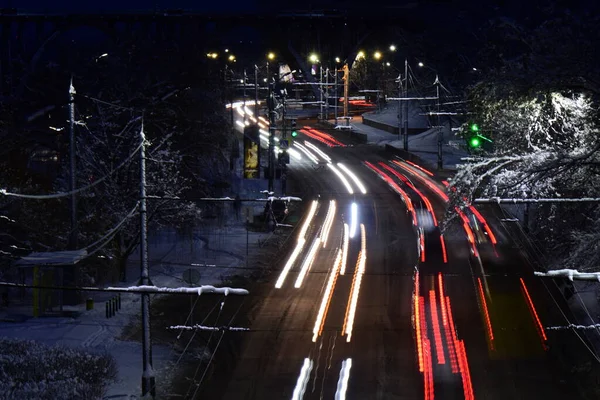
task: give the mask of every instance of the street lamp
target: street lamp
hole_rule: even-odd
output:
[[[313,53],[309,56],[309,60],[314,63],[318,63],[319,60],[317,55]]]
[[[357,60],[361,59],[365,57],[365,53],[363,51],[359,51],[356,56],[356,60]]]
[[[389,48],[392,52],[396,51],[396,46],[392,44],[392,46],[391,44]]]
[[[374,58],[377,60],[380,60],[382,56],[382,54],[378,51],[377,50],[374,54]]]
[[[236,61],[236,59],[234,55],[232,54],[230,54],[228,58],[229,61],[234,62]]]
[[[341,61],[339,57],[335,57],[335,61],[336,63],[340,63]]]
[[[275,54],[273,52],[269,52],[267,56],[268,60],[274,60],[275,58]]]

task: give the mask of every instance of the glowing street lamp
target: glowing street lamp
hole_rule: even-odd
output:
[[[424,67],[424,63],[423,62],[419,62],[418,65],[420,67]]]
[[[396,46],[392,44],[392,46],[391,44],[389,48],[390,50],[391,51],[396,51]]]
[[[359,51],[357,54],[356,59],[357,60],[361,59],[365,57],[365,53],[363,51]]]
[[[235,61],[235,56],[232,54],[230,54],[228,58],[229,61]]]
[[[275,54],[273,52],[269,52],[267,56],[268,59],[270,60],[274,60],[275,58]]]
[[[314,63],[317,63],[318,61],[318,56],[314,53],[309,56],[309,60]]]
[[[377,60],[380,60],[382,56],[382,54],[378,51],[377,50],[374,54],[374,58]]]
[[[336,63],[340,63],[341,61],[339,57],[336,57],[335,60]]]

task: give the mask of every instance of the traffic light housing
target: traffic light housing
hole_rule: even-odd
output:
[[[296,138],[298,135],[297,126],[297,122],[294,118],[294,120],[291,120],[291,128],[290,135],[292,138]]]

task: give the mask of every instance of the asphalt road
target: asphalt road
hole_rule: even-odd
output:
[[[214,397],[228,399],[263,399],[278,398],[313,399],[462,399],[577,398],[575,386],[563,376],[565,354],[580,350],[581,342],[545,334],[544,326],[564,324],[562,293],[535,277],[517,228],[494,206],[481,208],[485,225],[469,210],[465,210],[473,242],[458,216],[445,231],[443,243],[427,204],[428,200],[439,226],[446,212],[446,201],[437,193],[444,190],[441,180],[405,163],[393,164],[394,157],[378,148],[366,145],[330,148],[302,134],[298,142],[308,139],[336,163],[341,162],[356,174],[368,191],[363,195],[349,176],[344,175],[356,193],[350,194],[341,179],[327,165],[321,168],[306,158],[290,165],[290,178],[302,181],[306,190],[302,195],[305,202],[319,200],[314,217],[305,232],[306,242],[285,279],[281,278],[284,265],[272,275],[271,281],[256,288],[264,297],[251,312],[251,330],[243,335],[242,349],[226,383],[206,390]],[[321,245],[300,287],[295,287],[306,257],[314,243],[323,233],[331,200],[335,200],[336,211],[325,247]],[[352,229],[351,203],[356,203],[358,219],[355,236],[349,239],[345,274],[339,274],[340,264],[335,262],[344,244],[344,222]],[[400,194],[374,170],[366,167],[363,161],[368,161],[381,173],[385,173],[410,200],[415,217]],[[362,248],[365,256],[364,270],[360,267],[359,252]],[[352,316],[352,295],[356,291],[356,313]],[[325,311],[322,324],[316,322],[321,309]],[[302,229],[296,228],[293,239],[297,241]],[[570,345],[555,346],[553,340]],[[361,237],[361,223],[364,228],[364,243]],[[316,150],[309,151],[323,160]],[[351,334],[345,331],[351,325]]]

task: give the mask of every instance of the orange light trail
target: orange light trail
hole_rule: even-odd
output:
[[[544,342],[548,340],[541,322],[529,293],[524,281],[523,278],[520,278],[520,282],[522,286],[523,291],[526,298],[530,307],[530,309],[534,317],[538,331],[541,337]]]
[[[346,145],[336,139],[331,135],[323,132],[314,128],[307,126],[303,128],[313,134],[315,134],[326,140],[331,142],[335,145],[342,147],[345,147]]]
[[[379,166],[380,165],[400,179],[408,186],[414,191],[418,194],[425,204],[433,219],[434,226],[438,226],[437,220],[431,203],[428,198],[411,183],[405,176],[401,174],[390,166],[382,162],[379,162]]]
[[[463,221],[463,227],[467,235],[468,239],[469,243],[470,242],[475,256],[478,256],[477,248],[476,247],[474,235],[470,226],[468,217],[457,207],[455,207],[455,210],[459,215]]]
[[[417,222],[416,213],[414,207],[407,193],[402,189],[399,186],[391,177],[371,163],[365,160],[365,165],[375,172],[391,186],[396,192],[400,194],[404,201],[408,209],[412,213],[413,221],[413,225],[417,226]]]
[[[462,379],[464,396],[466,400],[473,400],[474,396],[466,352],[463,341],[458,339],[456,333],[451,308],[450,298],[446,296],[448,314],[454,343],[454,348],[456,349],[458,364]]]
[[[436,350],[436,353],[438,364],[445,364],[445,358],[440,327],[439,324],[439,315],[438,315],[436,298],[434,290],[430,290],[429,293],[430,307],[432,324],[434,333],[434,338]]]
[[[433,370],[431,352],[431,347],[429,339],[425,339],[424,342],[425,352],[427,356],[426,363],[426,368],[424,372],[424,395],[425,400],[430,400],[434,399],[434,391]]]
[[[449,321],[445,293],[443,283],[443,278],[441,272],[438,275],[438,282],[440,297],[440,303],[442,311],[442,319],[446,341],[448,347],[448,351],[452,373],[457,374],[459,371],[458,362],[457,360],[456,351],[454,347],[454,342]]]
[[[415,277],[415,291],[414,298],[415,318],[417,345],[418,360],[419,366],[419,371],[422,372],[424,371],[423,346],[422,339],[420,306],[419,285],[419,274],[420,273],[416,272]]]
[[[427,178],[417,173],[411,168],[401,163],[396,160],[392,160],[392,162],[399,166],[410,173],[418,179],[427,186],[445,201],[448,202],[449,198],[446,193],[441,190],[437,186],[434,182],[432,182],[430,178]]]
[[[440,238],[442,251],[443,257],[443,262],[446,263],[448,262],[446,250],[445,241],[442,233],[440,236]]]
[[[494,350],[494,336],[488,309],[487,303],[483,289],[482,285],[481,278],[478,278],[478,285],[480,297],[482,302],[485,320],[489,339],[491,349]]]
[[[314,134],[305,129],[301,129],[300,132],[308,136],[321,142],[325,144],[329,147],[333,147],[335,144],[323,138],[316,134]]]
[[[428,175],[432,177],[434,176],[434,174],[426,169],[410,161],[406,160],[405,161],[405,162],[417,168]]]

